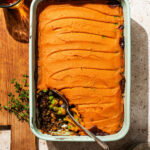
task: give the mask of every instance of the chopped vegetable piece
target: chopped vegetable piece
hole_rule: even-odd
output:
[[[55,121],[55,119],[53,117],[51,120],[51,123],[54,123]]]
[[[57,132],[57,131],[61,130],[65,132],[64,130],[68,131],[69,130],[75,134],[76,134],[77,131],[79,131],[79,129],[73,121],[69,116],[68,114],[66,117],[66,106],[63,102],[63,100],[59,99],[54,97],[53,93],[48,89],[46,93],[45,93],[42,91],[38,91],[37,98],[39,110],[39,114],[40,128],[41,129],[43,133],[49,133],[53,135],[53,132]],[[78,113],[76,109],[71,107],[72,108],[70,110],[72,114],[73,112],[76,119],[76,120],[80,122],[79,117],[81,116],[76,114]],[[65,121],[66,126],[64,129],[63,125]],[[70,126],[70,129],[67,127]]]
[[[46,93],[47,91],[47,89],[43,89],[43,92]]]
[[[57,105],[58,103],[59,102],[55,99],[54,98],[51,102],[52,105]]]
[[[75,118],[76,121],[79,121],[79,118]]]
[[[55,104],[55,100],[53,100],[52,99],[51,104]]]
[[[72,113],[73,111],[77,116],[81,116],[80,115],[77,110],[76,108],[71,108]]]
[[[53,109],[54,111],[58,111],[58,107],[54,106]]]
[[[51,113],[51,117],[55,119],[56,119],[55,115],[53,114],[55,113]]]
[[[49,96],[49,100],[53,100],[54,97],[53,96]]]
[[[63,103],[63,101],[61,99],[59,102],[59,105],[62,105]]]
[[[58,115],[62,115],[62,112],[60,111],[57,112]]]
[[[57,129],[55,125],[52,129],[52,130],[56,131]]]
[[[52,91],[49,91],[49,96],[52,96],[53,95]]]
[[[59,113],[60,111],[62,115],[65,115],[66,114],[66,110],[64,108],[60,107],[59,108]]]
[[[53,105],[51,105],[48,107],[52,110],[53,109]]]

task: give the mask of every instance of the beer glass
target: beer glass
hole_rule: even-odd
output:
[[[12,37],[16,40],[22,42],[28,42],[29,38],[29,6],[27,6],[25,2],[30,2],[30,0],[0,0],[0,8],[4,8],[4,14],[6,22],[6,25],[9,32]]]
[[[0,7],[3,8],[16,8],[20,6],[23,2],[23,0],[0,0]]]

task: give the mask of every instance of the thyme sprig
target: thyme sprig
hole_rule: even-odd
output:
[[[8,95],[10,99],[8,102],[8,104],[3,106],[3,108],[7,111],[11,113],[14,113],[19,120],[29,122],[29,92],[28,85],[29,87],[28,80],[28,75],[24,74],[26,75],[23,75],[23,85],[18,82],[17,81],[16,79],[12,79],[11,82],[12,85],[13,83],[15,90],[16,94],[11,93],[13,92],[8,93]]]

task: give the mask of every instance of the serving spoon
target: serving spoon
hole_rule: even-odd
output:
[[[56,90],[50,89],[53,93],[55,98],[55,96],[58,97],[59,97],[63,100],[64,104],[64,108],[68,114],[75,123],[76,125],[80,127],[83,131],[97,142],[99,146],[105,150],[109,150],[109,148],[107,144],[103,142],[98,138],[91,132],[84,128],[79,122],[75,120],[73,116],[71,114],[69,110],[69,104],[67,99],[61,94]]]

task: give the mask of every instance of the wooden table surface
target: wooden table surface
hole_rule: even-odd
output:
[[[6,13],[4,16],[4,10],[0,8],[0,104],[4,105],[7,104],[8,100],[8,92],[13,91],[13,87],[10,83],[10,82],[12,78],[17,78],[15,79],[20,80],[22,79],[22,75],[26,73],[28,74],[28,43],[24,43],[16,41],[13,36],[9,33],[7,28],[12,26],[15,31],[15,23],[10,21],[12,20],[5,17]],[[34,135],[32,133],[28,124],[20,122],[16,117],[12,114],[7,113],[4,109],[0,113],[0,126],[6,126],[10,125],[11,129],[11,150],[35,150],[36,148],[36,139]],[[6,24],[8,25],[6,28]]]

